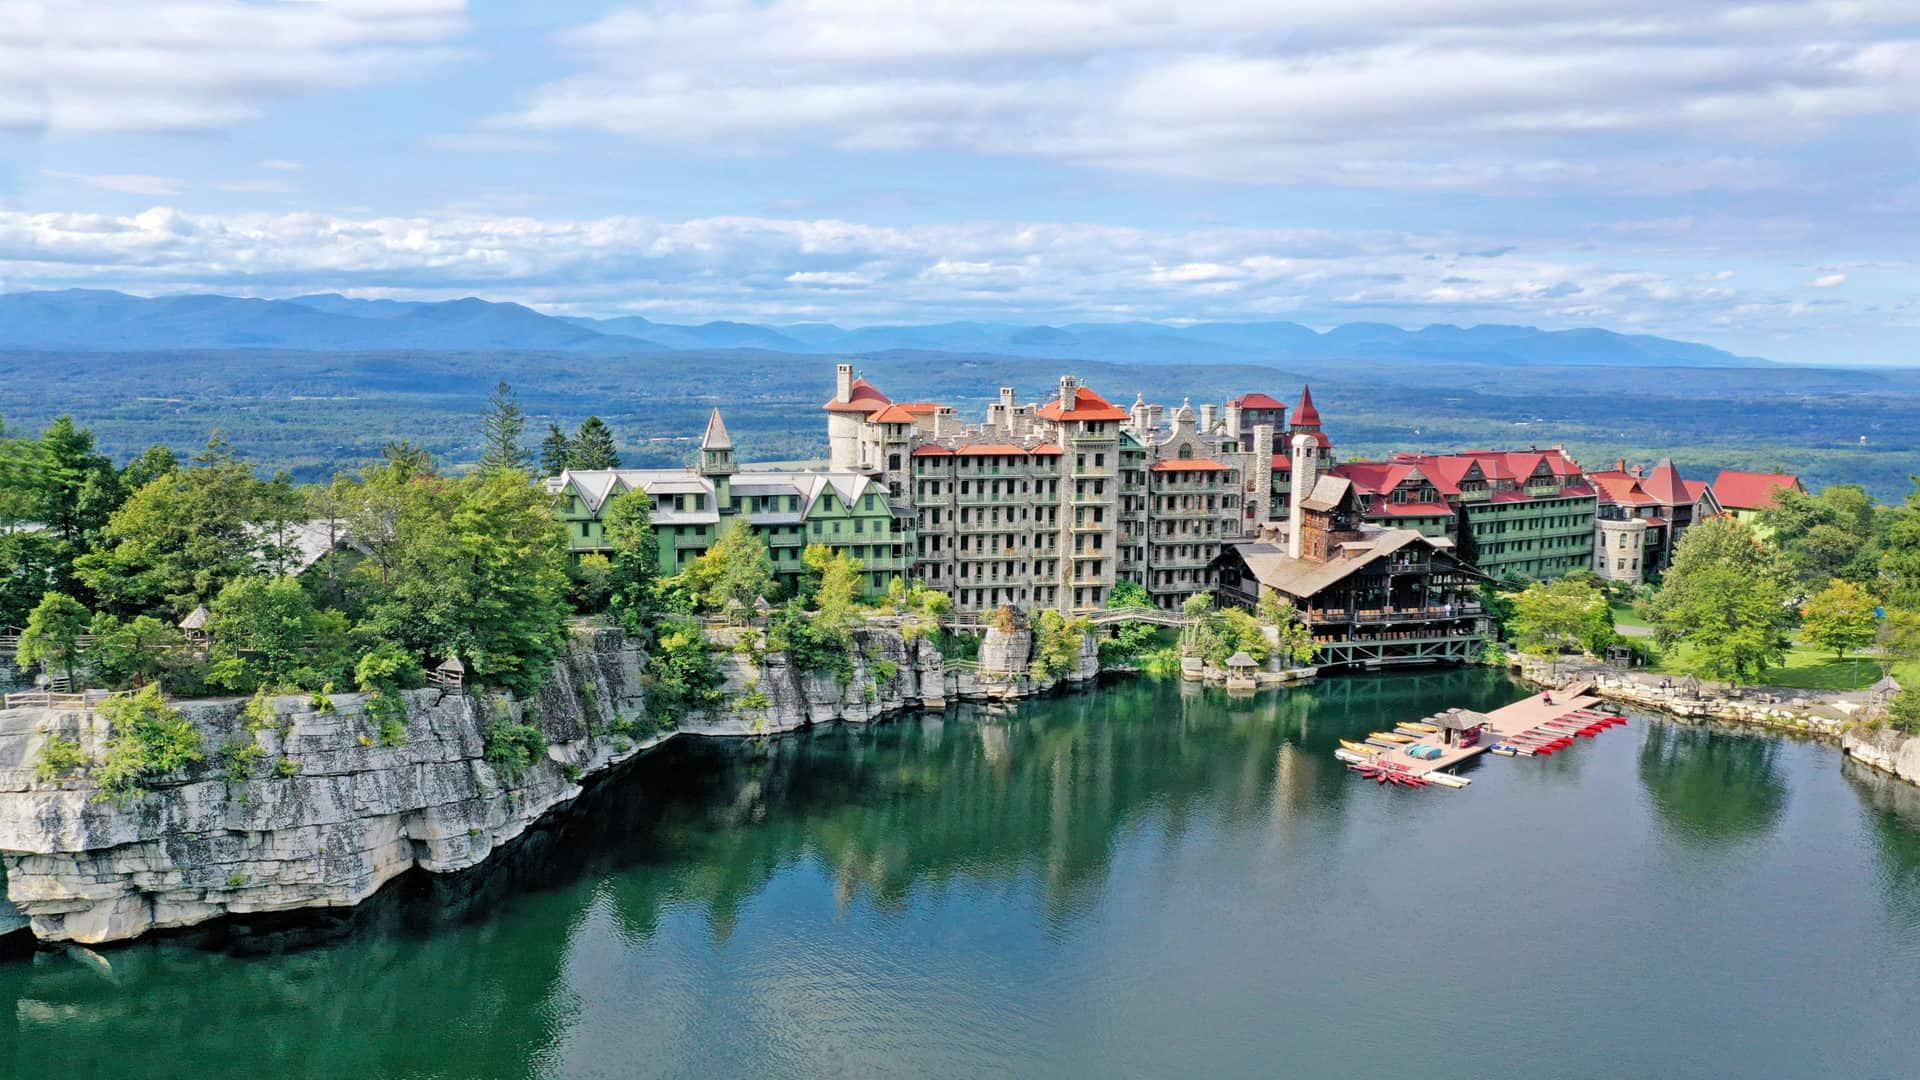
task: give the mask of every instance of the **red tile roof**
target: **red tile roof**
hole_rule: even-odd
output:
[[[1057,399],[1038,409],[1037,415],[1047,420],[1070,422],[1125,420],[1131,415],[1125,410],[1117,407],[1089,388],[1078,387],[1073,401],[1065,405]]]
[[[1691,500],[1697,503],[1701,497],[1705,494],[1709,487],[1706,481],[1683,480],[1687,492]]]
[[[1776,502],[1774,493],[1776,488],[1784,487],[1804,491],[1796,475],[1728,470],[1722,470],[1711,486],[1722,507],[1730,510],[1757,510],[1773,507]]]
[[[1311,397],[1310,388],[1303,384],[1302,396],[1294,411],[1293,422],[1294,426],[1317,426],[1322,422]]]
[[[1290,454],[1273,454],[1271,464],[1274,471],[1285,472],[1290,472],[1291,466]]]
[[[1170,459],[1157,462],[1150,467],[1150,471],[1161,472],[1217,471],[1224,471],[1229,467],[1212,459]]]
[[[912,456],[917,457],[946,456],[953,456],[953,451],[939,445],[930,444],[921,446],[912,451]]]
[[[909,424],[914,422],[915,418],[913,411],[899,405],[890,405],[869,416],[869,421],[875,423],[894,423]]]
[[[906,403],[898,403],[899,407],[916,414],[933,413],[944,407],[938,402],[908,402]]]
[[[1386,500],[1374,503],[1373,512],[1393,516],[1436,516],[1453,514],[1453,508],[1444,503],[1434,502],[1394,503]]]
[[[1027,452],[1032,455],[1038,455],[1042,456],[1051,455],[1062,455],[1064,452],[1061,446],[1049,443],[1035,446]]]
[[[1641,482],[1641,488],[1657,501],[1666,505],[1678,505],[1689,504],[1693,501],[1688,495],[1685,484],[1673,462],[1669,459],[1663,459],[1650,475]]]
[[[1279,409],[1285,409],[1285,404],[1264,393],[1255,392],[1242,395],[1230,403],[1244,409],[1260,409],[1264,410]]]
[[[1638,477],[1617,469],[1588,474],[1588,479],[1598,486],[1602,501],[1615,504],[1629,506],[1650,505],[1654,499],[1639,487]]]
[[[1028,452],[1019,446],[1010,444],[976,444],[958,448],[955,453],[960,456],[991,456],[1010,455],[1023,456]]]
[[[855,379],[851,386],[850,400],[845,402],[834,400],[828,402],[822,407],[829,411],[870,413],[880,411],[892,403],[889,399],[863,377]]]

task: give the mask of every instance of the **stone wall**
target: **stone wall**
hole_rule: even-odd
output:
[[[0,711],[0,856],[7,896],[41,940],[112,941],[230,914],[355,904],[410,867],[447,872],[473,866],[548,810],[579,794],[578,779],[631,756],[653,742],[614,732],[619,718],[643,716],[640,651],[616,631],[582,631],[548,683],[531,701],[425,690],[407,692],[405,736],[398,746],[381,747],[362,695],[337,694],[326,712],[303,696],[276,699],[281,724],[249,733],[239,699],[179,703],[181,710],[202,733],[206,761],[151,785],[151,792],[123,806],[95,800],[96,788],[88,779],[41,783],[31,769],[48,732],[75,737],[96,754],[107,731],[104,719],[93,713],[28,709]],[[515,778],[505,777],[484,759],[486,728],[500,716],[535,725],[547,740],[546,756]],[[222,749],[251,742],[262,751],[246,779],[230,780]],[[282,757],[291,763],[284,777],[274,767]]]
[[[1862,726],[1848,730],[1841,736],[1842,753],[1847,757],[1912,784],[1920,784],[1920,737],[1910,736],[1887,727],[1873,728]]]

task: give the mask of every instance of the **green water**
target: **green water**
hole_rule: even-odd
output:
[[[1335,739],[1448,705],[1495,707],[1520,693],[1497,674],[1462,671],[1331,680],[1311,690],[1242,701],[1149,680],[1008,710],[831,729],[753,744],[681,739],[599,785],[574,808],[480,871],[448,879],[411,875],[359,910],[324,922],[243,923],[103,952],[106,964],[52,950],[0,965],[6,1076],[1281,1076],[1920,1076],[1920,796],[1842,767],[1833,748],[1638,719],[1550,760],[1485,759],[1465,792],[1385,790],[1344,773],[1329,756]]]

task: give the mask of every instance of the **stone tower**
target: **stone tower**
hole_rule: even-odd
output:
[[[1303,558],[1305,533],[1303,504],[1309,496],[1318,478],[1318,441],[1309,434],[1300,433],[1293,436],[1291,442],[1291,497],[1289,502],[1288,555],[1295,559]]]

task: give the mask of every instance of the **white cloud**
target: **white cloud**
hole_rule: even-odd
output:
[[[269,159],[258,162],[258,166],[262,169],[276,171],[302,171],[305,167],[303,163],[280,159]]]
[[[218,183],[219,189],[227,192],[247,194],[289,194],[298,190],[295,186],[283,179],[275,177],[227,179]]]
[[[674,221],[622,216],[576,220],[493,213],[401,218],[312,214],[202,214],[157,207],[135,216],[0,210],[0,280],[10,289],[72,286],[121,287],[150,292],[202,289],[268,295],[321,291],[429,298],[481,294],[574,311],[635,310],[668,317],[925,321],[967,317],[1054,321],[1081,318],[1293,318],[1325,322],[1372,317],[1412,324],[1435,321],[1629,325],[1683,336],[1748,305],[1782,318],[1787,297],[1736,287],[1691,270],[1668,273],[1617,265],[1605,254],[1549,257],[1519,248],[1492,260],[1466,253],[1490,249],[1488,238],[1389,231],[1258,228],[1146,229],[1096,224],[996,222],[886,226],[830,219],[719,217]]]
[[[155,197],[173,197],[181,192],[181,182],[175,178],[140,174],[79,174],[54,170],[43,170],[42,175],[57,180],[72,183],[107,192]]]
[[[307,3],[245,3],[234,0],[0,0],[0,130],[129,131],[200,131],[258,118],[272,101],[327,88],[345,87],[411,76],[453,55],[447,43],[466,28],[464,0],[324,0]]]
[[[1807,283],[1810,288],[1830,288],[1839,286],[1847,282],[1847,274],[1835,272],[1819,275]]]
[[[1786,186],[1796,170],[1769,156],[1852,117],[1904,115],[1920,107],[1920,41],[1909,3],[1877,5],[1766,0],[1735,7],[1712,0],[1626,0],[1600,8],[1573,0],[1455,0],[1316,0],[1259,6],[1224,0],[1107,0],[985,0],[963,5],[864,0],[688,0],[623,8],[561,36],[581,60],[577,73],[533,89],[519,109],[491,121],[492,129],[578,129],[763,152],[824,144],[855,149],[964,149],[1237,181],[1475,190],[1569,186],[1661,192]]]

